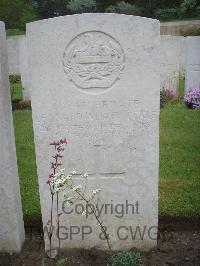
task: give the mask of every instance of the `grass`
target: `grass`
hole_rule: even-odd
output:
[[[26,32],[22,30],[16,29],[9,29],[7,30],[6,31],[6,35],[9,36],[24,35],[26,34]]]
[[[197,110],[188,110],[181,104],[176,104],[178,105],[168,107],[161,110],[160,119],[160,163],[159,210],[160,216],[195,216],[200,215],[200,138],[200,112]]]
[[[182,103],[176,103],[176,105],[170,105],[161,110],[160,117],[160,171],[159,194],[159,216],[186,217],[200,216],[200,111],[187,109]],[[31,110],[18,110],[13,111],[15,131],[17,152],[22,199],[23,211],[25,220],[32,218],[40,217],[40,208],[38,187],[34,147]],[[180,93],[182,93],[182,89],[180,86]],[[181,86],[185,84],[180,82]]]
[[[179,87],[178,94],[178,98],[181,99],[184,97],[185,85],[185,76],[184,78],[183,74],[180,73],[179,76]]]
[[[18,75],[11,75],[9,76],[10,82],[10,89],[12,101],[22,100],[21,99],[23,98],[22,91],[23,90],[21,82],[21,77]]]
[[[15,132],[16,147],[17,151],[18,165],[20,180],[20,185],[22,201],[23,212],[25,221],[31,218],[36,218],[41,216],[39,197],[39,190],[38,186],[36,166],[35,155],[35,150],[33,138],[32,115],[31,110],[13,110],[13,116]]]
[[[22,88],[21,84],[17,83],[13,83],[15,84],[11,84],[10,88],[11,90],[11,97],[13,101],[21,100],[23,98],[22,93]]]

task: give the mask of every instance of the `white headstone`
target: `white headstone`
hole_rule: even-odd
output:
[[[11,108],[11,102],[9,86],[8,73],[7,52],[5,30],[4,22],[0,22],[0,145],[1,149],[0,156],[0,226],[0,252],[20,252],[22,244],[25,238],[24,229],[19,183],[17,164],[15,143],[13,131],[13,124]]]
[[[149,249],[156,245],[157,241],[155,236],[158,219],[158,209],[157,205],[158,197],[159,131],[160,53],[160,44],[159,21],[146,18],[115,14],[83,14],[55,18],[27,24],[27,36],[29,44],[29,48],[31,79],[31,94],[37,163],[43,223],[45,226],[50,217],[50,197],[49,188],[46,184],[52,152],[49,142],[66,136],[69,142],[63,163],[66,170],[75,170],[80,174],[84,172],[89,173],[89,186],[102,189],[101,198],[99,204],[126,204],[126,200],[130,204],[140,203],[138,213],[132,214],[132,206],[122,218],[117,218],[115,213],[102,214],[101,218],[107,227],[111,237],[112,249],[129,248],[135,246],[142,249]],[[70,240],[62,231],[62,239],[65,235],[67,239],[61,241],[61,247],[67,247],[88,248],[93,247],[106,248],[106,242],[99,238],[100,233],[93,218],[87,220],[79,215],[74,213],[70,215],[62,214],[60,224],[65,227],[88,225],[92,226],[92,233],[82,240],[80,232]],[[134,241],[131,235],[130,227],[134,232],[136,225],[145,231],[143,241],[138,235]],[[58,243],[56,236],[53,240],[53,246],[57,247]],[[48,250],[49,242],[46,235],[45,243]]]
[[[28,60],[28,56],[27,39],[25,35],[22,41],[21,40],[20,51],[19,57],[20,59],[20,70],[21,78],[22,88],[23,100],[29,100],[31,99],[30,88],[29,90],[30,78],[29,65]]]
[[[27,51],[27,43],[26,36],[24,35],[20,35],[18,36],[12,36],[7,38],[7,46],[8,56],[9,74],[12,75],[21,75],[22,92],[23,100],[30,100],[31,96],[30,97],[29,82],[30,79],[29,74],[28,56]]]
[[[20,67],[20,55],[21,45],[25,37],[24,35],[21,35],[17,36],[11,36],[7,37],[7,46],[8,62],[9,74],[12,75],[19,75],[21,74]]]
[[[196,36],[192,36],[194,37],[187,37],[186,40],[186,64],[185,83],[185,91],[188,91],[190,88],[195,87],[200,87],[200,37]]]
[[[184,66],[185,62],[184,53],[184,37],[176,36],[162,35],[161,38],[161,89],[166,88],[164,89],[169,89],[176,93],[178,92],[179,82],[179,74],[184,74]]]

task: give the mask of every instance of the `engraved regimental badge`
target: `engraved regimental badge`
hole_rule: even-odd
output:
[[[100,89],[100,91],[104,88],[110,87],[116,80],[120,78],[120,72],[124,69],[125,61],[125,56],[123,51],[119,43],[112,37],[102,32],[96,31],[88,31],[77,36],[68,44],[64,52],[63,60],[63,64],[64,70],[67,75],[68,79],[72,81],[77,87],[84,89],[90,89],[91,92],[93,88],[94,89]]]

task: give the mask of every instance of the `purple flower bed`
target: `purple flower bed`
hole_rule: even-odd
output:
[[[194,87],[192,88],[186,93],[184,97],[184,101],[187,107],[193,109],[200,109],[200,87]]]

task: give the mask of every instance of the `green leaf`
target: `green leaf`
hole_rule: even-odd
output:
[[[66,258],[63,258],[59,260],[56,265],[59,266],[64,266],[66,261]]]

